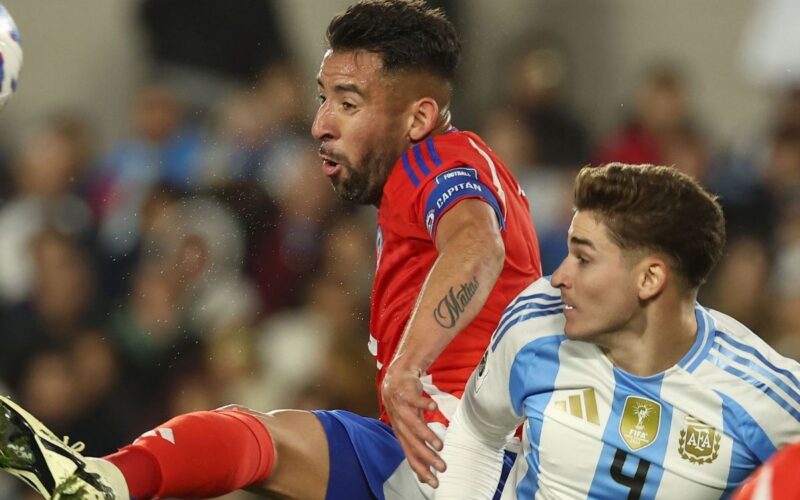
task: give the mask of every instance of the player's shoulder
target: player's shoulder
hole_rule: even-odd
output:
[[[445,133],[431,136],[413,145],[401,155],[397,167],[397,185],[400,190],[418,190],[431,183],[440,184],[449,180],[455,175],[461,178],[471,177],[485,183],[491,180],[490,163],[497,168],[488,153],[489,149],[477,135],[470,132],[463,132],[455,129]]]
[[[539,278],[532,282],[515,298],[514,302],[520,301],[527,297],[546,298],[556,300],[561,304],[561,293],[560,289],[552,285],[550,274]]]
[[[453,166],[466,165],[476,166],[482,163],[485,163],[485,159],[488,155],[490,149],[480,137],[476,134],[471,132],[452,129],[451,131],[431,137],[425,142],[430,142],[430,147],[434,154],[441,160],[441,164],[443,168],[448,168]]]
[[[751,357],[763,360],[768,365],[776,365],[794,369],[800,366],[796,361],[785,357],[780,354],[752,330],[731,316],[715,310],[706,308],[705,312],[713,319],[715,349],[720,354],[742,354],[747,353]]]
[[[727,425],[736,431],[749,448],[762,460],[774,451],[774,447],[779,447],[800,433],[800,365],[797,361],[784,357],[748,328],[733,318],[719,311],[705,310],[712,319],[714,330],[713,343],[704,362],[695,372],[703,386],[710,388],[722,399],[723,415],[731,421]]]
[[[795,406],[800,399],[800,364],[796,361],[783,356],[747,327],[732,317],[711,309],[704,309],[705,313],[710,317],[713,323],[713,339],[703,364],[698,368],[696,375],[701,378],[706,385],[750,414],[767,424],[775,417],[784,418],[774,411],[780,406],[800,422],[800,413]],[[772,418],[764,414],[774,414]]]
[[[563,305],[560,290],[551,285],[549,276],[545,276],[533,282],[520,293],[505,309],[492,338],[490,346],[493,351],[502,345],[505,350],[516,351],[535,342],[539,345],[543,345],[549,342],[563,342],[563,332],[565,320],[563,314]]]
[[[415,190],[425,185],[434,178],[439,182],[446,171],[459,167],[468,166],[474,162],[467,147],[466,137],[462,131],[452,131],[446,133],[428,137],[412,146],[401,154],[397,167],[398,187]]]

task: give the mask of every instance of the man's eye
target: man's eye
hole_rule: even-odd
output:
[[[321,105],[323,103],[326,101],[326,97],[324,95],[320,94],[318,95],[318,99]]]
[[[355,109],[356,106],[354,104],[347,102],[343,102],[342,105],[342,109],[346,111],[349,111]]]

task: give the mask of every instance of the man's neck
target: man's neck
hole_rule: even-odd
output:
[[[651,376],[669,369],[680,361],[691,348],[696,338],[698,326],[695,316],[693,301],[683,300],[669,307],[655,307],[645,312],[638,325],[624,331],[608,334],[598,344],[614,365],[627,372],[637,376]]]

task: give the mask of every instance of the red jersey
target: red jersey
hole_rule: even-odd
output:
[[[434,241],[438,222],[445,213],[462,199],[481,199],[494,209],[500,226],[506,254],[503,270],[479,315],[455,337],[422,377],[424,391],[437,402],[439,409],[426,415],[426,421],[448,422],[472,372],[480,360],[505,307],[528,285],[542,275],[537,238],[532,224],[528,201],[519,185],[499,158],[473,133],[453,130],[420,142],[405,152],[394,167],[385,185],[378,212],[377,243],[377,267],[372,294],[370,326],[370,351],[376,359],[378,370],[377,383],[382,421],[389,422],[380,394],[383,380],[424,283],[438,255]]]
[[[800,468],[800,442],[795,442],[779,451],[768,461],[759,468],[741,487],[734,496],[734,500],[757,500],[800,499],[800,478],[797,473]]]

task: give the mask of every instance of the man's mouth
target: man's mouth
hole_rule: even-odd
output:
[[[322,166],[323,172],[326,176],[330,177],[335,176],[339,172],[341,168],[340,164],[328,158],[322,157]]]
[[[319,151],[319,155],[322,160],[322,168],[323,172],[326,176],[331,177],[337,175],[341,169],[341,163],[337,160],[336,155],[332,152],[323,147],[321,147]]]

